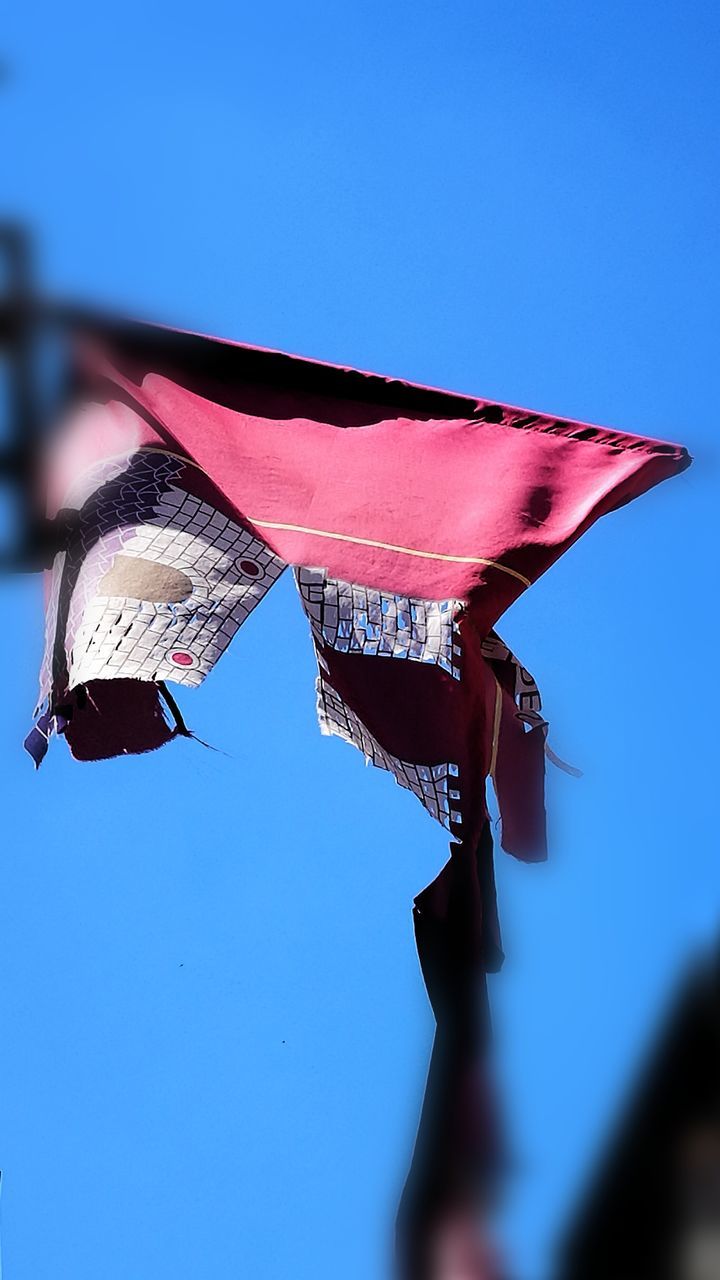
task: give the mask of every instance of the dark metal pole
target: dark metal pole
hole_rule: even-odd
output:
[[[12,500],[16,515],[15,532],[11,544],[0,551],[0,570],[32,570],[42,567],[44,514],[40,508],[36,482],[36,473],[40,440],[41,406],[36,368],[37,319],[32,288],[32,248],[30,233],[18,224],[0,223],[0,265],[4,286],[0,293],[0,357],[7,374],[4,429],[0,452],[0,482],[7,498]]]

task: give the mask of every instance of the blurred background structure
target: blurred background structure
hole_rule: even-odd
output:
[[[651,1047],[619,1120],[614,1124],[608,1148],[567,1237],[555,1274],[558,1280],[605,1280],[610,1276],[627,1276],[637,1280],[713,1280],[720,1275],[720,949],[696,963],[678,987],[660,1038]]]
[[[0,476],[5,502],[4,545],[0,551],[0,564],[7,569],[17,569],[32,563],[36,532],[33,471],[39,439],[40,415],[37,372],[33,357],[38,318],[34,315],[31,285],[32,263],[31,234],[18,223],[0,222],[0,352],[4,373],[4,401],[2,407],[2,435],[0,439]]]

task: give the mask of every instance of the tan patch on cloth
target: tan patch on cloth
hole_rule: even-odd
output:
[[[119,554],[115,558],[112,566],[99,583],[98,594],[105,596],[117,596],[159,603],[171,603],[183,601],[192,593],[193,585],[189,577],[180,571],[165,564],[138,557],[127,556]]]

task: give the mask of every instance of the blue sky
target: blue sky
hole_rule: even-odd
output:
[[[94,4],[19,6],[5,15],[1,51],[11,73],[0,94],[3,206],[36,226],[45,284],[166,321],[683,442],[697,458],[693,469],[601,523],[512,609],[501,630],[540,680],[558,752],[585,769],[582,782],[551,774],[552,861],[531,869],[498,857],[507,965],[492,986],[503,1094],[517,1161],[501,1226],[519,1280],[551,1280],[550,1251],[684,959],[714,934],[720,912],[720,880],[712,846],[716,779],[713,641],[717,616],[713,489],[716,485],[718,9],[709,3],[429,3],[143,5],[133,0],[114,10]],[[0,651],[5,677],[0,753],[5,786],[0,874],[0,1144],[4,1265],[12,1280],[236,1280],[386,1276],[390,1225],[417,1118],[432,1030],[412,943],[410,900],[444,862],[445,842],[414,800],[315,728],[311,643],[289,580],[272,592],[203,689],[182,699],[189,723],[227,756],[181,742],[152,757],[80,767],[58,747],[36,778],[20,747],[34,701],[42,634],[37,582],[4,583]]]

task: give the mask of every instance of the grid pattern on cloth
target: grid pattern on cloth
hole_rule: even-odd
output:
[[[545,723],[542,714],[542,699],[534,676],[523,666],[515,655],[495,632],[483,639],[481,649],[483,657],[492,661],[509,661],[512,665],[514,673],[514,697],[519,718],[524,719],[530,724]]]
[[[406,762],[384,750],[325,677],[321,673],[317,680],[317,708],[320,727],[323,734],[336,736],[362,750],[367,761],[390,772],[399,785],[413,792],[431,815],[445,827],[462,823],[459,770],[456,764],[423,765]]]
[[[296,571],[297,586],[315,638],[336,651],[433,663],[459,681],[461,650],[458,621],[459,603],[453,600],[435,601],[400,596],[331,578],[319,569],[301,568]]]
[[[41,699],[50,691],[57,614],[63,579],[71,584],[64,643],[68,661],[68,687],[97,679],[128,678],[156,681],[172,680],[188,686],[198,686],[227,647],[235,633],[284,570],[285,564],[259,539],[211,505],[173,482],[184,466],[181,459],[156,452],[138,452],[130,456],[120,472],[116,460],[95,469],[95,487],[79,511],[78,526],[67,554],[56,561],[41,682]],[[173,603],[102,593],[102,582],[119,554],[183,573],[191,587],[186,599]]]

